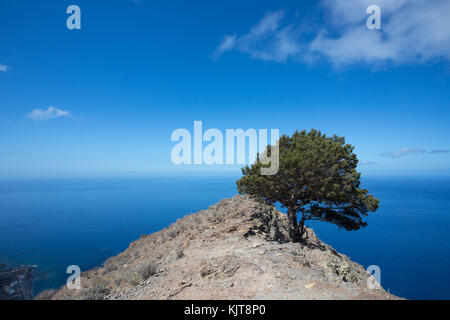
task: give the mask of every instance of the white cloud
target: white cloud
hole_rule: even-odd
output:
[[[306,28],[301,24],[305,21],[301,19],[287,21],[282,11],[267,13],[263,19],[250,29],[249,33],[239,36],[225,36],[216,50],[217,58],[226,51],[235,50],[248,54],[253,58],[281,62],[291,59],[308,63],[324,58],[336,67],[359,63],[366,63],[370,64],[390,62],[396,64],[427,63],[437,60],[450,61],[450,1],[443,0],[322,0],[320,7],[324,14],[323,24],[320,28],[312,26]],[[381,30],[367,30],[366,25],[366,20],[369,16],[366,12],[367,7],[373,4],[379,5],[381,9]]]
[[[52,106],[51,106],[46,109],[47,110],[40,109],[36,109],[27,115],[28,118],[35,120],[46,120],[55,118],[66,117],[70,117],[72,112],[68,111],[62,110]]]
[[[332,23],[315,38],[310,47],[312,53],[318,53],[326,57],[334,64],[338,66],[358,62],[370,63],[379,62],[392,62],[396,64],[413,63],[423,63],[438,59],[450,60],[450,22],[448,18],[450,14],[450,0],[395,0],[327,0],[323,2],[323,6],[331,18]],[[368,30],[365,25],[365,21],[368,15],[362,15],[369,4],[378,4],[381,9],[382,30]],[[330,35],[337,31],[338,35]]]
[[[419,148],[403,148],[398,150],[386,153],[383,153],[382,156],[384,156],[392,158],[399,158],[399,157],[411,155],[416,154],[423,154],[427,152],[425,149]]]
[[[0,65],[0,72],[6,72],[7,71],[9,67],[7,65],[1,64]]]

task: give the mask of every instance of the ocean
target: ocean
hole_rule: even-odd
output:
[[[101,265],[107,258],[126,249],[130,243],[142,235],[154,232],[168,226],[182,216],[207,208],[219,200],[236,194],[235,180],[239,177],[230,175],[212,176],[176,176],[102,178],[89,178],[17,179],[0,181],[0,262],[17,265],[26,264],[38,265],[34,293],[47,288],[56,288],[64,284],[68,276],[65,269],[70,265],[79,265],[82,271]],[[380,266],[382,287],[394,294],[409,299],[450,299],[450,178],[424,177],[363,177],[362,184],[380,200],[380,208],[367,218],[368,226],[361,230],[349,232],[322,222],[310,223],[320,238],[366,268],[370,265]]]

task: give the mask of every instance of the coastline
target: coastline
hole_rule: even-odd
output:
[[[32,288],[34,280],[35,280],[34,271],[37,267],[36,265],[31,265],[21,266],[17,267],[5,264],[0,264],[0,300],[33,300]]]

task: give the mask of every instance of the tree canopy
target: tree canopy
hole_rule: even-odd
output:
[[[287,209],[289,224],[289,231],[292,241],[297,242],[304,241],[305,222],[309,220],[318,220],[332,223],[347,230],[357,230],[368,225],[362,218],[378,208],[379,200],[368,194],[368,190],[360,188],[360,174],[357,170],[358,158],[353,152],[354,147],[345,143],[345,138],[334,135],[329,137],[319,131],[313,129],[309,131],[297,131],[290,137],[286,135],[281,136],[277,143],[279,150],[279,171],[273,175],[260,175],[261,168],[269,166],[262,163],[259,156],[254,164],[241,168],[243,177],[236,182],[239,193],[254,196],[273,204],[278,202]],[[272,146],[267,146],[264,156],[270,154]]]

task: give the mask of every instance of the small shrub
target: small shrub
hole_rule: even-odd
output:
[[[126,279],[127,282],[135,286],[139,285],[143,280],[142,276],[137,272],[131,272],[127,274]]]
[[[159,239],[158,238],[158,243],[161,244],[162,244],[168,241],[169,238],[168,237],[166,233],[162,233]]]
[[[178,234],[177,230],[173,229],[172,229],[167,232],[167,233],[170,238],[175,238]]]
[[[142,280],[145,280],[154,275],[157,274],[158,270],[156,264],[153,262],[151,262],[141,267],[138,272]]]
[[[111,261],[107,261],[106,263],[105,261],[104,267],[107,272],[109,272],[114,271],[118,269],[118,266]]]
[[[186,231],[187,229],[187,225],[186,227],[185,221],[181,221],[183,222],[179,222],[179,229],[182,231]]]
[[[123,280],[123,278],[118,278],[114,279],[114,281],[116,285],[116,286],[120,286]]]
[[[180,258],[184,257],[184,251],[181,249],[176,249],[175,252],[175,257],[176,259],[180,259]]]
[[[99,282],[94,284],[88,288],[84,288],[82,291],[81,299],[84,300],[104,300],[106,296],[110,293],[110,289],[106,283],[104,282]]]
[[[130,254],[127,250],[127,252],[119,254],[116,258],[116,260],[117,264],[122,266],[126,264],[131,260]]]
[[[194,215],[192,219],[194,224],[198,225],[199,224],[202,222],[202,219],[200,215]]]

